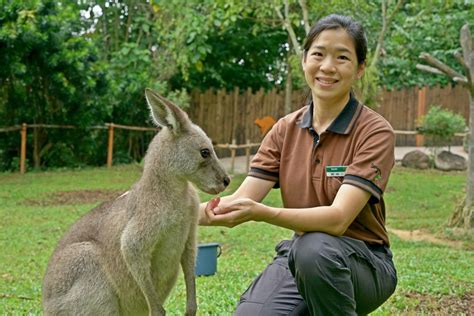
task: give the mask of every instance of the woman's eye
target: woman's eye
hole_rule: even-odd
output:
[[[340,56],[339,55],[339,59],[348,60],[350,59],[346,56],[342,56],[344,55]]]
[[[210,155],[210,150],[208,149],[201,149],[200,153],[203,159],[204,158],[208,158]]]

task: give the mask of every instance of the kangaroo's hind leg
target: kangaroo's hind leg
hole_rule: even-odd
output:
[[[100,256],[100,252],[94,244],[90,242],[83,242],[70,245],[55,253],[50,263],[44,280],[43,289],[43,307],[45,315],[116,315],[120,314],[119,303],[105,272],[101,265]]]

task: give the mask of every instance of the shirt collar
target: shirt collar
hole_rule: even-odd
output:
[[[327,129],[328,131],[340,134],[348,134],[353,126],[353,122],[357,118],[357,114],[360,112],[361,106],[351,91],[350,95],[350,99],[343,109],[336,118]],[[311,128],[313,119],[313,101],[309,105],[308,110],[304,113],[301,121],[299,124],[299,128]]]

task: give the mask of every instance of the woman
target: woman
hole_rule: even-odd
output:
[[[248,221],[260,221],[294,230],[294,239],[280,242],[276,247],[277,257],[257,278],[242,296],[234,315],[347,315],[368,314],[385,302],[395,289],[397,280],[385,224],[385,208],[382,196],[394,163],[394,133],[388,122],[376,113],[358,102],[352,93],[351,86],[363,75],[367,49],[366,37],[362,26],[348,16],[330,15],[318,21],[312,28],[305,41],[302,65],[306,80],[311,92],[311,102],[303,108],[280,119],[266,136],[252,162],[248,176],[233,195],[201,205],[200,224],[232,227]],[[280,186],[284,208],[270,207],[259,203],[274,186]]]

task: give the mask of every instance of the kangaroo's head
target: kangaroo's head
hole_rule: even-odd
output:
[[[229,177],[216,155],[211,141],[200,127],[192,123],[185,112],[168,100],[149,89],[145,89],[145,94],[147,102],[150,108],[152,117],[155,123],[162,127],[162,129],[150,145],[145,162],[145,170],[149,168],[162,170],[166,169],[166,173],[170,176],[188,180],[197,186],[198,188],[207,193],[216,194],[224,190],[226,186],[230,183]]]

